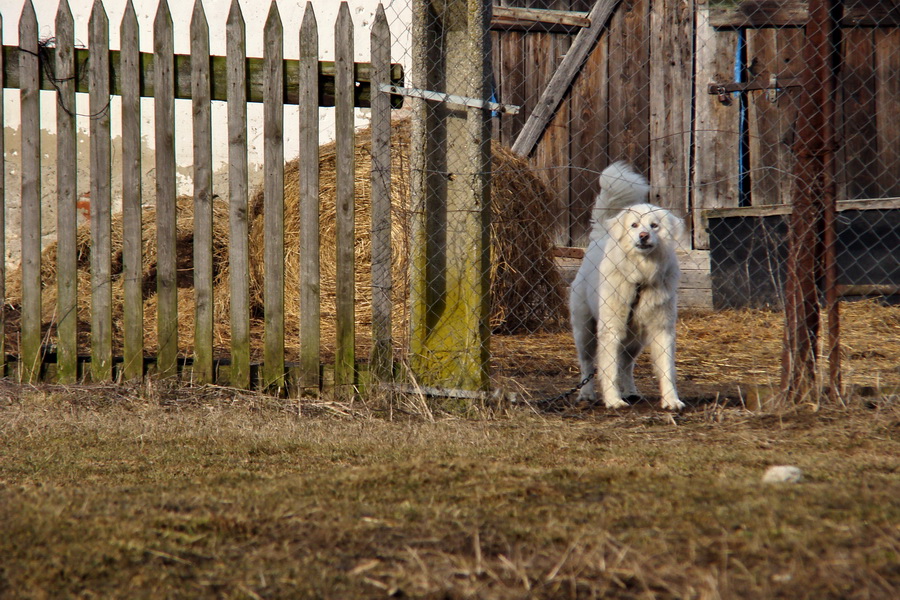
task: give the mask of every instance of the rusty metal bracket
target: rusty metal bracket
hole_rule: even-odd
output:
[[[750,81],[744,82],[710,83],[707,90],[710,95],[717,95],[720,102],[726,106],[732,104],[731,93],[736,92],[745,92],[763,90],[767,91],[767,99],[772,102],[776,101],[780,92],[788,88],[802,86],[802,81],[801,77],[776,75],[772,74],[768,78],[761,76],[757,77]]]

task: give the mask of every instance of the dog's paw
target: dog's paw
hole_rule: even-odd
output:
[[[621,398],[612,398],[610,399],[605,399],[604,402],[605,406],[610,409],[616,409],[625,408],[630,405]]]
[[[686,406],[683,402],[676,398],[674,399],[663,399],[662,404],[662,408],[666,410],[678,411],[682,410]]]

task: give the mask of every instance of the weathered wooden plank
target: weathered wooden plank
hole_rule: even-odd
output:
[[[803,27],[809,19],[808,4],[807,0],[782,0],[775,2],[760,0],[745,0],[735,5],[714,7],[709,10],[710,23],[715,27],[728,28],[759,27]],[[847,0],[842,3],[843,13],[839,23],[843,27],[876,26],[892,27],[900,24],[900,6],[895,2],[882,2],[875,0]]]
[[[837,185],[837,197],[841,199],[855,199],[880,197],[881,193],[878,184],[878,159],[876,117],[873,29],[852,29],[844,32],[841,51],[843,59],[838,78],[838,95],[837,110],[840,130],[843,143],[837,154],[835,177]]]
[[[176,376],[178,369],[177,256],[175,156],[174,129],[175,117],[174,113],[173,30],[171,14],[166,0],[161,0],[154,22],[155,103],[155,143],[157,226],[157,292],[158,302],[157,325],[158,338],[157,365],[159,374],[164,377]]]
[[[226,24],[226,38],[228,99],[229,181],[229,272],[231,343],[230,385],[243,389],[250,388],[251,378],[250,356],[249,261],[249,235],[248,202],[249,197],[247,139],[246,37],[245,25],[240,6],[239,0],[232,0]]]
[[[500,70],[494,74],[498,77],[496,84],[499,91],[498,99],[504,103],[521,106],[526,104],[524,95],[525,85],[525,68],[524,43],[525,35],[518,32],[508,32],[501,36],[499,45],[500,59]],[[500,113],[500,141],[507,147],[512,146],[524,126],[527,108],[514,114]]]
[[[571,147],[571,189],[569,197],[569,245],[584,246],[589,242],[591,212],[596,196],[599,192],[599,173],[613,160],[608,154],[608,35],[604,33],[587,59],[573,86],[570,115]]]
[[[695,51],[696,55],[694,81],[695,91],[693,205],[693,223],[699,223],[701,210],[708,208],[738,206],[737,178],[739,143],[738,108],[736,104],[729,106],[723,105],[716,97],[706,93],[709,83],[732,80],[737,33],[729,31],[717,31],[710,26],[708,20],[708,10],[698,10],[696,14],[695,37]],[[694,227],[694,249],[708,249],[708,234],[702,227]],[[707,0],[697,0],[697,6],[701,8],[707,5]]]
[[[371,269],[372,303],[372,336],[371,371],[378,380],[390,380],[393,368],[392,329],[392,297],[391,196],[391,129],[390,100],[386,93],[374,95],[372,102],[371,129],[372,164],[371,169]],[[379,3],[372,29],[370,43],[371,60],[373,67],[373,84],[388,83],[390,56],[390,32],[383,6]]]
[[[318,95],[318,78],[316,74],[318,59],[318,27],[312,3],[307,1],[300,31],[299,80],[302,95],[299,110],[299,150],[298,175],[300,183],[300,250],[300,362],[299,385],[305,391],[315,391],[319,390],[320,341],[320,261],[319,238],[319,117],[315,100]]]
[[[6,358],[6,283],[6,221],[5,217],[6,207],[6,184],[4,159],[0,164],[0,202],[0,257],[4,257],[0,262],[0,375],[6,376],[7,363]],[[0,134],[0,157],[5,157],[5,136]],[[0,124],[5,124],[4,103],[0,101]],[[0,73],[4,73],[5,65],[4,58],[0,52]],[[2,45],[3,18],[0,14],[0,47]]]
[[[751,204],[755,206],[789,203],[792,195],[793,183],[794,156],[792,151],[794,130],[800,88],[787,88],[777,91],[773,103],[770,91],[757,91],[749,93],[748,113],[749,135],[749,160],[751,191]],[[769,74],[784,76],[801,74],[803,67],[802,55],[805,39],[802,29],[761,29],[747,31],[748,63],[758,66],[752,75],[768,79]]]
[[[568,145],[568,130],[559,118],[568,116],[568,104],[563,98],[544,128],[543,134],[533,148],[529,161],[533,166],[535,172],[555,194],[562,194],[559,198],[561,205],[559,212],[562,216],[561,223],[546,224],[553,230],[555,243],[564,244],[568,242],[567,216],[561,206],[567,205],[568,195],[568,174],[555,167],[566,162],[555,154],[562,150],[562,144]],[[559,63],[556,40],[554,34],[531,32],[524,39],[524,85],[525,111],[530,116],[535,110],[542,93],[550,82]]]
[[[38,30],[33,3],[29,0],[24,4],[19,24],[19,42],[23,51],[19,54],[20,70],[22,76],[20,95],[22,153],[21,162],[21,195],[22,217],[21,221],[22,275],[21,357],[22,361],[21,379],[25,382],[35,382],[39,378],[42,360],[41,343],[41,286],[40,275],[41,259],[40,110],[38,80],[40,68],[38,58]]]
[[[212,249],[213,241],[212,137],[209,56],[209,29],[202,1],[195,0],[190,27],[192,66],[193,146],[194,188],[193,192],[194,208],[193,265],[195,310],[193,375],[199,384],[213,383],[213,325],[214,315]]]
[[[264,60],[259,58],[245,58],[246,85],[249,102],[263,102],[263,78]],[[357,107],[365,108],[370,106],[371,92],[371,65],[367,63],[354,63],[354,102]],[[173,70],[175,98],[188,100],[191,94],[190,55],[174,55]],[[319,80],[317,102],[319,106],[334,106],[334,85],[335,67],[332,61],[319,61],[317,68]],[[212,100],[227,100],[227,57],[210,56]],[[284,60],[284,100],[286,104],[297,105],[300,97],[298,78],[299,63],[294,60]],[[3,46],[4,62],[3,81],[4,87],[19,88],[18,61],[19,50],[17,46]],[[140,63],[142,72],[140,94],[144,97],[155,97],[155,71],[153,54],[140,53]],[[78,92],[88,92],[86,70],[88,50],[76,49],[76,84]],[[111,90],[114,95],[121,94],[120,51],[110,51]],[[404,77],[402,65],[394,63],[391,67],[392,84],[403,85]],[[41,72],[41,89],[55,90],[53,82],[46,72]],[[393,95],[392,108],[400,108],[403,104],[403,96]],[[53,60],[54,48],[44,48],[41,54]]]
[[[588,12],[535,8],[493,6],[491,26],[504,25],[516,22],[522,22],[530,24],[543,23],[563,25],[578,27],[588,27],[591,23]]]
[[[555,112],[560,102],[593,46],[600,33],[606,26],[608,20],[619,0],[597,0],[588,17],[591,21],[591,26],[580,30],[570,50],[563,59],[512,147],[513,151],[524,156],[529,155]]]
[[[613,158],[627,160],[634,165],[637,171],[646,174],[649,169],[648,149],[649,143],[649,0],[623,0],[610,21],[609,92],[609,152]]]
[[[653,2],[650,10],[649,87],[649,178],[651,185],[650,199],[652,203],[674,210],[679,216],[688,214],[690,203],[689,183],[690,171],[689,161],[692,123],[692,82],[687,65],[693,64],[693,48],[684,40],[689,40],[693,30],[694,0],[665,0],[661,2]]]
[[[283,120],[284,108],[282,99],[283,75],[282,67],[283,53],[283,28],[276,2],[272,0],[264,29],[264,53],[266,62],[264,104],[264,226],[265,230],[264,255],[265,276],[264,291],[265,317],[263,386],[276,391],[285,387],[284,374],[284,169]]]
[[[121,50],[121,72],[122,172],[123,250],[124,304],[123,374],[126,379],[137,380],[143,377],[143,356],[144,340],[142,286],[142,199],[141,176],[141,147],[142,143],[141,118],[139,50],[139,27],[133,3],[129,0],[126,5],[120,28]]]
[[[55,33],[57,46],[55,72],[59,80],[57,95],[57,252],[57,370],[60,383],[69,384],[77,381],[77,262],[76,239],[77,218],[76,209],[77,196],[75,90],[73,76],[75,68],[74,59],[74,20],[68,2],[64,0],[59,5],[55,22]]]
[[[91,250],[91,313],[92,317],[91,338],[91,376],[94,381],[112,380],[112,295],[111,272],[111,167],[109,70],[106,61],[94,59],[89,64],[90,150],[91,182],[90,186],[91,202],[90,208],[92,245]],[[109,51],[109,22],[101,0],[95,0],[92,8],[89,27],[89,46],[95,57],[104,57]]]
[[[355,264],[354,245],[355,241],[354,132],[354,115],[352,99],[352,58],[354,54],[353,24],[347,2],[342,2],[335,25],[336,95],[335,128],[336,150],[336,325],[335,382],[339,395],[351,394],[354,381],[355,331]]]
[[[879,186],[883,195],[900,196],[900,28],[876,30],[875,35],[876,67],[876,119],[877,153],[880,162],[878,174]]]

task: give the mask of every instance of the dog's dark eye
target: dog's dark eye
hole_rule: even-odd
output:
[[[631,226],[632,228],[636,228],[638,227],[638,223],[636,222],[632,223]]]
[[[657,229],[659,226],[659,224],[657,223],[652,223],[651,226],[652,229]]]

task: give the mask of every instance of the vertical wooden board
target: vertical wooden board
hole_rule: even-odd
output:
[[[77,380],[77,265],[76,232],[77,223],[76,206],[77,197],[75,96],[74,21],[68,2],[63,0],[59,5],[56,17],[56,41],[55,74],[58,79],[57,88],[57,266],[57,369],[58,381],[63,384],[71,384]]]
[[[652,3],[650,15],[649,118],[650,202],[674,210],[680,215],[687,215],[690,206],[689,165],[691,134],[692,98],[690,72],[687,67],[693,63],[693,47],[687,43],[693,30],[694,0],[666,0]]]
[[[249,191],[248,174],[246,59],[246,41],[245,24],[238,0],[232,0],[226,27],[227,96],[229,159],[229,274],[231,341],[231,361],[230,384],[235,387],[246,389],[250,386],[249,230],[248,207]]]
[[[354,318],[355,291],[354,260],[354,244],[355,240],[354,223],[354,144],[353,73],[353,26],[348,5],[343,1],[335,25],[336,100],[335,107],[336,167],[337,171],[336,192],[336,332],[335,383],[339,393],[347,393],[354,382],[355,331]]]
[[[610,21],[609,40],[609,139],[610,155],[613,160],[626,160],[633,164],[637,171],[646,174],[649,168],[648,152],[649,142],[649,0],[622,0]]]
[[[157,295],[158,299],[157,330],[158,341],[157,366],[159,374],[164,377],[176,376],[178,368],[178,320],[177,307],[176,202],[174,124],[174,49],[172,19],[166,0],[161,0],[154,22],[154,74],[156,165],[157,242]]]
[[[137,17],[132,3],[128,0],[120,27],[121,52],[120,57],[121,82],[122,162],[123,254],[124,306],[123,374],[126,379],[137,380],[143,377],[143,345],[142,251],[141,127],[139,32]]]
[[[300,46],[299,87],[301,96],[299,108],[299,137],[300,143],[298,167],[300,184],[299,214],[300,248],[300,386],[305,390],[319,390],[321,313],[320,298],[319,197],[318,57],[318,27],[312,3],[307,2],[300,32]]]
[[[193,124],[194,215],[193,257],[195,312],[193,375],[199,384],[213,383],[213,321],[214,317],[212,247],[213,225],[212,154],[209,28],[201,0],[196,0],[190,25],[191,53]]]
[[[265,388],[284,389],[284,225],[283,74],[283,28],[276,2],[272,1],[264,30],[264,166],[265,170],[264,191],[264,227],[266,232],[264,246],[265,281],[264,285],[265,323],[263,383]]]
[[[392,335],[392,297],[391,196],[390,99],[388,93],[376,91],[378,85],[389,83],[390,52],[390,32],[382,5],[378,5],[370,41],[373,91],[371,117],[371,265],[372,311],[372,336],[373,342],[371,360],[372,373],[377,379],[386,380],[390,378],[393,370]]]
[[[732,81],[737,34],[733,31],[716,30],[709,25],[708,0],[697,0],[698,9],[696,13],[694,94],[695,98],[693,172],[693,225],[694,249],[708,249],[708,235],[701,225],[701,211],[705,209],[733,207],[738,206],[738,189],[739,117],[737,104],[723,105],[715,96],[708,93],[708,84]]]
[[[38,38],[37,20],[32,2],[28,0],[24,5],[19,24],[19,73],[22,151],[21,164],[21,207],[22,304],[20,352],[22,364],[21,381],[35,383],[40,375],[42,359],[41,344],[41,282],[40,277],[41,257],[40,124]]]
[[[91,174],[91,284],[92,288],[91,375],[94,381],[112,380],[112,293],[111,270],[111,178],[110,105],[110,82],[109,63],[106,59],[109,51],[109,22],[101,0],[95,0],[91,14],[89,30],[89,49],[95,60],[89,60],[90,152]]]
[[[552,233],[553,244],[566,246],[569,242],[569,212],[567,208],[569,204],[570,180],[570,160],[569,153],[570,117],[568,100],[564,99],[559,105],[555,114],[545,130],[530,161],[539,175],[546,183],[558,205],[555,211],[559,216],[556,222],[545,224]]]
[[[608,152],[608,36],[603,34],[588,57],[583,68],[576,79],[571,92],[571,136],[571,187],[569,199],[570,246],[586,246],[589,241],[591,212],[599,187],[599,174],[611,161]]]
[[[501,116],[500,139],[503,144],[508,147],[512,145],[522,128],[528,113],[525,103],[524,91],[525,87],[525,75],[524,36],[521,32],[513,31],[506,31],[500,33],[500,71],[502,75],[499,81],[499,97],[501,102],[524,107],[518,113],[514,114],[505,113]]]
[[[794,162],[793,148],[794,140],[794,123],[796,119],[799,99],[802,97],[799,86],[778,90],[774,103],[768,90],[750,92],[748,106],[749,146],[749,159],[752,205],[789,204],[792,195]],[[787,28],[781,29],[768,28],[747,30],[748,63],[755,66],[750,76],[767,78],[772,74],[784,77],[802,75],[805,34],[801,28]]]
[[[877,153],[880,163],[878,173],[881,194],[886,197],[900,197],[900,28],[893,28],[880,28],[875,30],[876,68],[876,91]]]
[[[843,141],[835,166],[835,176],[838,188],[837,199],[860,199],[881,197],[878,183],[878,169],[875,88],[873,30],[869,28],[844,29],[841,55],[843,59],[838,79],[839,97],[837,113],[842,116],[842,127],[840,131]]]
[[[0,134],[0,257],[3,257],[0,261],[0,376],[6,376],[6,259],[6,221],[5,216],[6,206],[5,149],[5,136]],[[5,123],[4,102],[0,102],[0,127]],[[0,74],[6,71],[2,52],[0,52]],[[0,47],[2,47],[3,18],[0,14]]]

